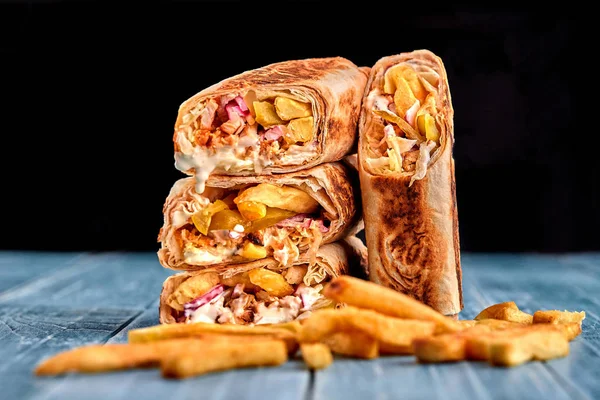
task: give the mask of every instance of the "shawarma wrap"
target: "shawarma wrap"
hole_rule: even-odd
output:
[[[359,125],[358,164],[369,262],[369,279],[410,295],[446,315],[457,314],[463,308],[457,208],[456,203],[454,163],[452,152],[454,143],[453,110],[447,76],[442,60],[427,49],[383,57],[372,67],[364,95]]]
[[[314,309],[332,306],[331,301],[325,298],[321,292],[325,283],[332,278],[347,273],[351,263],[362,264],[360,252],[353,252],[338,243],[331,243],[318,248],[315,264],[310,264],[308,255],[304,254],[289,267],[283,269],[277,268],[278,262],[272,258],[261,259],[260,263],[233,265],[219,273],[213,270],[190,272],[181,272],[171,276],[164,282],[160,300],[159,310],[160,322],[165,324],[193,322],[226,323],[253,325],[281,323],[308,317]]]
[[[211,174],[249,175],[293,172],[327,162],[338,161],[351,150],[356,141],[356,127],[363,93],[367,77],[368,68],[360,68],[345,58],[335,57],[286,61],[272,64],[233,76],[203,90],[186,101],[180,106],[174,132],[175,168],[195,176],[197,192],[203,192],[205,182]]]
[[[164,223],[158,237],[161,247],[158,253],[159,260],[164,267],[179,270],[201,270],[209,267],[219,271],[231,268],[231,264],[264,265],[264,259],[270,257],[282,268],[292,266],[305,251],[310,264],[315,263],[318,247],[356,233],[361,227],[361,213],[357,211],[354,190],[352,184],[352,171],[340,162],[324,164],[292,173],[243,177],[212,175],[208,181],[204,193],[198,194],[194,188],[194,179],[190,177],[179,179],[171,189],[163,207]]]

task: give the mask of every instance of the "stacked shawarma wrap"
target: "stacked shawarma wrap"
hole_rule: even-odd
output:
[[[211,173],[243,176],[291,172],[342,159],[350,151],[356,140],[356,129],[366,78],[366,70],[359,68],[347,59],[337,57],[280,62],[245,72],[222,81],[200,92],[181,105],[175,126],[174,136],[176,168],[196,177],[197,192],[202,192],[204,183]]]
[[[453,110],[446,72],[441,59],[427,49],[381,58],[371,69],[364,96],[359,124],[358,165],[363,206],[366,240],[368,250],[369,276],[371,280],[412,296],[446,315],[458,314],[463,307],[457,209],[456,204],[454,162],[452,154],[454,141]]]
[[[361,243],[346,239],[362,228],[359,193],[352,183],[356,172],[341,161],[356,146],[356,130],[367,73],[343,57],[281,62],[245,72],[222,81],[200,92],[181,105],[175,128],[174,140],[176,168],[190,176],[175,182],[163,206],[164,222],[158,237],[161,247],[157,256],[164,267],[179,271],[164,282],[160,302],[160,319],[161,323],[198,322],[249,324],[272,324],[303,318],[315,309],[331,305],[321,294],[323,284],[333,277],[347,273],[351,262],[365,266],[366,253]]]

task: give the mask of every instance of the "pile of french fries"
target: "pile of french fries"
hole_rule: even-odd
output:
[[[387,355],[414,355],[418,363],[454,362],[464,360],[485,361],[495,366],[516,366],[532,360],[546,360],[569,355],[569,342],[580,334],[585,313],[553,310],[546,311],[540,310],[531,315],[519,310],[514,302],[495,304],[485,309],[473,320],[454,320],[403,294],[370,282],[347,276],[342,276],[331,281],[324,289],[324,295],[334,301],[337,307],[315,311],[305,320],[273,325],[254,326],[200,323],[160,325],[128,331],[128,343],[86,346],[63,352],[41,362],[35,370],[36,375],[55,375],[73,372],[89,373],[138,368],[159,367],[164,378],[185,378],[213,372],[237,368],[278,366],[300,355],[308,368],[315,370],[326,368],[334,361],[334,355],[364,359],[372,359]]]

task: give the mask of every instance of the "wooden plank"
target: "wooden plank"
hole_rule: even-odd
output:
[[[127,343],[128,339],[128,333],[130,330],[148,327],[159,324],[158,310],[159,304],[158,297],[144,312],[139,315],[129,324],[122,330],[112,337],[110,339],[107,343]]]
[[[92,255],[82,270],[78,271],[79,265],[71,267],[68,274],[55,274],[39,279],[0,296],[0,302],[6,304],[24,304],[28,306],[51,303],[53,306],[73,308],[90,307],[145,308],[148,304],[159,296],[163,281],[174,272],[161,267],[154,253],[109,253]]]
[[[258,368],[220,372],[181,381],[166,380],[161,377],[158,369],[128,371],[91,376],[73,374],[46,384],[43,391],[39,391],[33,398],[39,400],[59,399],[64,400],[85,398],[104,400],[108,398],[112,399],[149,398],[196,398],[200,394],[210,394],[211,400],[230,399],[235,400],[251,398],[255,399],[272,398],[277,399],[302,400],[306,398],[309,385],[310,374],[299,361],[291,361],[283,366],[274,368]],[[127,332],[131,329],[141,328],[156,324],[158,319],[158,302],[154,302],[147,310],[136,318],[124,329],[110,339],[108,343],[123,343],[127,341]]]
[[[591,274],[597,281],[600,274],[600,253],[583,253],[579,254],[567,254],[557,257],[558,261],[568,266],[575,267],[577,271],[585,270]]]
[[[7,398],[54,399],[156,397],[196,397],[206,394],[218,399],[263,398],[267,394],[273,398],[307,399],[314,397],[322,399],[403,398],[474,398],[478,399],[523,398],[600,398],[598,387],[600,364],[597,346],[600,324],[598,302],[595,298],[599,286],[593,257],[574,260],[565,257],[520,255],[467,255],[463,256],[465,308],[460,319],[471,319],[488,304],[511,300],[527,311],[543,308],[585,309],[588,316],[584,323],[584,334],[572,344],[570,357],[545,363],[534,362],[514,369],[493,368],[481,363],[463,363],[425,366],[416,364],[413,357],[394,357],[371,361],[339,359],[328,369],[314,374],[314,384],[311,392],[310,375],[298,360],[277,368],[222,372],[177,382],[162,379],[157,370],[143,370],[95,375],[71,375],[60,378],[39,379],[31,377],[31,370],[39,359],[63,349],[83,344],[81,340],[120,342],[126,340],[126,329],[151,325],[157,322],[156,286],[171,272],[157,267],[155,254],[100,254],[79,273],[76,268],[57,271],[55,276],[41,277],[0,295],[0,387]],[[140,278],[143,283],[132,283],[138,274],[147,275]],[[3,370],[3,362],[10,363],[10,369]],[[86,312],[96,307],[97,316]]]
[[[0,296],[0,325],[3,329],[0,338],[2,344],[0,372],[11,381],[11,391],[16,399],[42,393],[57,381],[32,378],[31,371],[40,360],[60,351],[90,343],[103,343],[120,330],[158,298],[163,280],[172,272],[160,267],[154,254],[130,254],[108,253],[91,255],[69,267],[27,283]]]
[[[57,270],[67,268],[76,262],[85,257],[85,254],[79,253],[34,252],[14,251],[0,251],[0,283],[0,294],[39,277],[53,273]]]
[[[577,311],[586,310],[586,319],[583,324],[583,334],[571,344],[570,356],[555,360],[543,364],[555,381],[574,397],[581,398],[600,398],[600,318],[600,303],[597,299],[597,295],[600,291],[600,279],[592,272],[598,269],[597,264],[588,263],[586,268],[578,268],[581,258],[573,259],[558,257],[546,257],[516,256],[503,256],[501,261],[513,260],[508,263],[504,262],[501,266],[494,267],[493,259],[487,264],[481,263],[468,270],[478,284],[475,296],[482,299],[484,307],[500,302],[514,300],[522,310],[532,313],[540,309],[555,309]]]
[[[314,398],[318,400],[388,398],[431,399],[525,399],[537,398],[570,399],[570,395],[557,384],[547,384],[554,381],[551,375],[541,364],[529,364],[513,369],[494,368],[484,363],[477,362],[428,365],[420,365],[415,362],[413,357],[385,357],[369,361],[360,361],[345,359],[336,359],[330,368],[316,373]]]
[[[136,315],[137,311],[109,309],[81,310],[65,310],[52,307],[39,306],[31,309],[24,310],[17,306],[0,305],[0,385],[3,398],[12,399],[22,399],[45,391],[50,380],[34,377],[31,372],[40,360],[58,352],[89,343],[103,343],[116,331],[126,324]]]

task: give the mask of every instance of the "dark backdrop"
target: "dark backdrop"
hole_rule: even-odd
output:
[[[179,104],[205,87],[240,71],[287,59],[340,55],[367,67],[383,56],[425,47],[441,56],[447,69],[455,113],[455,159],[461,242],[463,251],[549,251],[600,250],[592,229],[599,224],[597,161],[587,156],[597,134],[592,131],[575,132],[571,25],[568,10],[527,11],[465,7],[413,10],[367,2],[360,8],[345,2],[328,8],[317,2],[292,3],[236,2],[166,3],[126,8],[95,3],[33,2],[28,5],[0,4],[1,54],[3,74],[2,156],[2,247],[8,249],[71,250],[156,250],[163,202],[173,182],[183,176],[173,167],[172,132]]]

